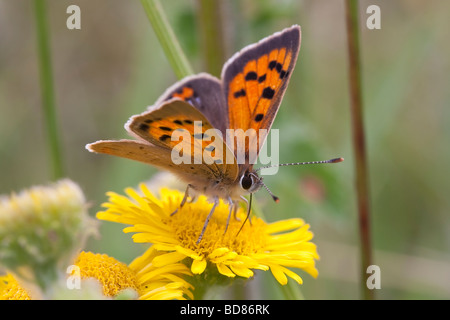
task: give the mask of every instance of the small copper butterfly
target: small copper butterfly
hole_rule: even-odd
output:
[[[213,205],[198,239],[200,243],[209,220],[221,198],[230,204],[230,215],[237,210],[240,201],[247,202],[249,216],[251,205],[244,196],[256,192],[264,185],[257,169],[253,169],[256,158],[278,111],[298,57],[301,40],[301,30],[298,25],[294,25],[244,48],[233,56],[224,64],[220,80],[206,73],[186,77],[172,86],[144,113],[131,117],[125,125],[126,130],[138,140],[102,140],[85,146],[89,151],[108,154],[139,161],[170,171],[187,183],[187,188],[179,209],[184,205],[188,197],[203,193],[212,199]],[[341,158],[311,163],[326,163],[341,162]],[[230,140],[229,130],[245,134],[234,134]],[[275,200],[279,200],[265,187]],[[226,143],[223,137],[227,131]]]

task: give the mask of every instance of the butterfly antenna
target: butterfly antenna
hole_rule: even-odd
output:
[[[259,180],[260,184],[264,187],[275,202],[277,203],[279,202],[279,198],[273,194],[269,188],[264,183],[262,177],[258,177],[256,174],[250,173],[252,176]]]
[[[269,188],[261,181],[262,185],[263,187],[264,185],[264,187],[271,196],[273,200],[277,203],[279,202],[279,198],[273,194]]]
[[[343,160],[345,159],[341,157],[339,158],[334,158],[329,160],[315,161],[307,162],[287,163],[283,164],[273,165],[262,167],[255,169],[255,172],[259,172],[260,170],[275,167],[285,166],[298,165],[316,164],[333,163],[337,163],[345,161]]]

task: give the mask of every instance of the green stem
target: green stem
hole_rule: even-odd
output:
[[[303,300],[305,299],[300,289],[298,284],[291,279],[286,285],[281,286],[281,291],[283,295],[286,300]]]
[[[47,130],[47,138],[50,151],[50,155],[52,166],[52,178],[56,180],[63,176],[63,164],[60,140],[58,130],[54,92],[52,71],[50,47],[49,44],[49,36],[46,13],[46,5],[45,0],[35,0],[34,4],[35,12],[36,24],[37,40],[39,60],[40,79],[42,99],[42,104],[45,121],[45,126]]]
[[[148,18],[169,62],[171,65],[177,77],[180,79],[192,74],[193,74],[193,71],[177,40],[164,12],[161,4],[159,0],[140,0],[144,8]]]
[[[220,77],[222,66],[225,60],[226,53],[224,39],[223,20],[222,15],[224,10],[223,10],[222,6],[227,4],[220,0],[198,0],[199,8],[198,12],[199,30],[201,34],[202,46],[202,50],[204,54],[204,59],[206,70],[209,73],[215,76]]]
[[[353,140],[353,144],[355,159],[355,167],[357,198],[358,206],[361,258],[360,264],[361,290],[365,299],[374,299],[374,292],[367,287],[366,283],[367,275],[366,271],[368,266],[372,264],[372,253],[370,231],[370,213],[369,204],[368,173],[363,118],[363,104],[362,99],[361,76],[359,41],[358,0],[346,0],[346,13],[348,46],[349,68],[349,78],[351,107]]]

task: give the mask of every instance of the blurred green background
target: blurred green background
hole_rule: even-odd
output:
[[[369,163],[374,263],[381,267],[381,288],[374,294],[381,299],[450,299],[450,183],[448,165],[450,161],[450,43],[448,39],[450,2],[442,0],[360,1],[361,42],[364,112]],[[321,258],[318,264],[319,276],[317,280],[302,272],[304,284],[301,289],[306,299],[359,299],[359,244],[350,120],[344,1],[319,0],[245,1],[221,1],[224,46],[221,50],[225,59],[243,47],[295,23],[302,26],[302,44],[298,62],[273,128],[280,129],[280,162],[321,160],[336,157],[345,157],[344,164],[279,168],[279,174],[265,178],[265,182],[282,201],[275,205],[263,190],[255,196],[269,222],[291,217],[302,217],[310,224]],[[57,114],[63,150],[65,175],[80,184],[91,204],[90,213],[95,216],[108,191],[122,192],[124,188],[150,179],[157,171],[149,166],[128,160],[88,153],[84,145],[100,139],[127,138],[123,125],[131,115],[142,112],[177,80],[164,54],[139,1],[108,0],[84,1],[48,0],[48,12]],[[51,181],[51,168],[41,101],[34,10],[32,0],[0,0],[0,194]],[[195,72],[207,71],[199,1],[166,0],[163,4],[166,14]],[[122,233],[123,226],[105,222],[101,226],[101,237],[90,240],[86,249],[111,255],[124,262],[129,262],[146,248],[131,242],[131,235]],[[257,273],[254,280],[219,297],[233,298],[233,292],[243,288],[247,299],[282,299],[279,288],[269,273]],[[366,7],[375,3],[381,7],[381,30],[366,29]],[[72,3],[81,7],[81,30],[66,29],[67,8]]]

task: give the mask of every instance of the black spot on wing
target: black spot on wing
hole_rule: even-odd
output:
[[[168,139],[172,138],[171,137],[170,135],[166,135],[166,134],[161,136],[160,135],[159,140],[164,142],[165,141]]]
[[[268,68],[271,70],[273,70],[277,64],[277,61],[275,60],[273,60],[269,62]]]
[[[144,123],[140,123],[139,125],[139,129],[143,131],[148,131],[149,127],[148,125]]]
[[[264,117],[264,116],[265,115],[260,113],[256,115],[254,119],[256,122],[260,122]]]
[[[253,80],[257,80],[258,77],[256,72],[251,71],[247,73],[245,77],[245,80],[248,81]]]
[[[270,62],[268,68],[271,70],[276,69],[276,70],[279,74],[282,70],[282,65],[276,61],[274,60]]]
[[[234,93],[234,97],[237,98],[246,96],[246,91],[243,89],[241,89],[241,90]]]
[[[277,63],[275,68],[279,74],[282,70],[282,65],[279,63]]]
[[[237,74],[242,72],[242,71],[249,61],[255,60],[255,57],[260,57],[264,55],[269,55],[274,48],[286,48],[287,52],[292,52],[292,61],[296,61],[300,42],[300,27],[295,26],[284,30],[282,32],[267,38],[267,39],[256,45],[243,51],[241,55],[226,68],[223,77],[223,83],[230,83],[235,78]],[[264,83],[265,79],[264,75],[259,75],[258,79],[259,83]],[[273,60],[268,63],[274,61],[271,68],[276,68],[277,60]],[[225,96],[228,97],[230,91],[225,91]],[[232,88],[226,88],[226,90],[230,90]],[[292,68],[292,62],[289,68]],[[287,78],[285,74],[283,78]],[[282,72],[281,68],[279,72]],[[288,69],[291,73],[291,69]]]
[[[263,98],[268,99],[272,99],[275,93],[275,90],[271,89],[273,88],[267,87],[265,88],[264,89],[262,95]]]

